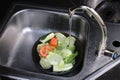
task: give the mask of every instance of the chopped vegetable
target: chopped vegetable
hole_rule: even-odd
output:
[[[52,33],[48,34],[41,39],[40,41],[41,43],[37,45],[37,52],[38,52],[41,59],[40,60],[40,64],[43,69],[50,69],[52,67],[54,72],[68,71],[68,70],[72,69],[74,64],[75,64],[75,59],[78,54],[77,50],[75,53],[75,43],[76,39],[74,37],[70,36],[66,37],[64,34],[57,32],[59,33]]]
[[[62,57],[64,58],[69,57],[72,53],[72,51],[68,49],[63,49],[62,52]]]
[[[58,40],[58,44],[57,48],[60,49],[62,49],[66,47],[68,43],[66,40],[67,37],[61,33],[55,33],[55,37],[56,36]]]
[[[58,65],[54,65],[53,67],[53,71],[56,72],[58,72],[70,70],[73,66],[71,63],[65,64],[64,65],[64,61],[60,61],[62,62]]]
[[[51,65],[58,65],[62,59],[62,56],[59,55],[51,52],[46,58]]]
[[[40,48],[45,45],[48,45],[48,43],[43,43],[45,44],[38,44],[37,47],[37,52],[39,53]]]
[[[55,36],[55,38],[52,38],[50,41],[50,45],[54,47],[57,47],[58,40]]]
[[[60,41],[58,39],[58,49],[62,49],[66,48],[69,44],[69,41],[66,37],[64,40]]]
[[[46,37],[40,40],[43,44],[44,43],[48,41],[54,37],[56,35],[53,33],[48,34],[47,36],[44,36]]]
[[[52,65],[46,60],[48,59],[42,58],[41,57],[40,64],[41,65],[43,69],[48,69],[52,67]]]
[[[42,57],[46,57],[48,55],[47,50],[49,52],[53,51],[53,48],[51,46],[45,45],[40,48],[39,53]]]
[[[66,40],[66,36],[61,33],[55,33],[55,35],[61,43],[62,40],[63,42],[65,38]]]
[[[64,62],[66,63],[70,63],[74,62],[75,57],[79,54],[77,52],[73,54],[72,54],[69,56],[65,58]]]
[[[73,53],[75,49],[75,45],[71,46],[68,46],[67,49],[71,50]]]
[[[74,37],[70,36],[66,38],[69,40],[69,46],[73,46],[75,43],[76,39]]]

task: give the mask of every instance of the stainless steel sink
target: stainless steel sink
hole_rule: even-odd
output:
[[[33,46],[38,39],[42,36],[50,32],[60,32],[69,33],[69,18],[68,13],[63,11],[64,12],[59,11],[45,10],[29,9],[25,9],[17,12],[11,17],[5,26],[5,27],[0,38],[0,65],[11,68],[21,70],[37,73],[45,74],[45,73],[38,69],[34,63],[33,59],[32,58],[32,50]],[[86,54],[86,50],[87,44],[88,39],[89,25],[87,21],[84,17],[81,16],[76,14],[76,15],[73,16],[73,22],[72,31],[72,35],[76,36],[80,41],[80,48],[79,46],[80,52],[80,59],[78,60],[82,60],[82,61],[78,67],[76,69],[69,73],[63,76],[73,76],[77,74],[82,70],[84,62],[84,55]]]
[[[53,80],[84,80],[82,79],[89,80],[93,80],[100,76],[115,66],[120,63],[120,57],[114,60],[111,60],[111,57],[108,57],[103,55],[100,57],[97,56],[96,53],[97,50],[102,37],[100,28],[98,24],[96,23],[95,18],[93,18],[89,17],[92,15],[86,16],[86,13],[81,11],[81,12],[77,11],[75,15],[73,15],[73,20],[72,35],[78,38],[81,45],[78,47],[80,54],[78,60],[81,60],[80,65],[71,72],[67,74],[63,75],[56,76],[56,75],[47,74],[42,71],[36,66],[34,60],[33,62],[32,50],[34,45],[39,38],[44,35],[50,32],[58,32],[69,33],[69,22],[68,9],[62,9],[56,8],[58,9],[52,8],[44,7],[19,4],[18,5],[16,4],[10,11],[10,13],[3,23],[2,26],[3,26],[0,30],[0,75],[16,79],[20,78],[21,79],[25,78],[26,79],[30,79],[41,80],[39,79],[46,80],[50,79]],[[116,36],[111,36],[114,35],[112,34],[117,35],[117,29],[119,33],[119,25],[113,25],[112,25],[108,23],[107,25],[108,33],[108,42],[107,48],[113,49],[114,48],[111,44],[111,42],[117,39]],[[113,27],[114,26],[114,30]]]

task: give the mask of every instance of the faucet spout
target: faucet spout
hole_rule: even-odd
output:
[[[104,53],[106,49],[106,46],[107,42],[106,44],[107,40],[107,30],[106,26],[103,21],[102,19],[97,12],[93,9],[89,7],[85,6],[81,6],[79,7],[74,9],[70,11],[71,13],[69,14],[73,14],[71,15],[76,14],[74,13],[78,10],[83,10],[84,11],[89,15],[87,16],[92,17],[93,16],[98,23],[100,27],[102,33],[102,37],[98,50],[98,57],[99,57]]]

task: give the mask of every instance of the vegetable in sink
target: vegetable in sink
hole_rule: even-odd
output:
[[[37,45],[37,51],[39,55],[40,59],[40,64],[43,69],[48,69],[53,68],[53,72],[56,72],[67,71],[73,68],[73,67],[75,63],[75,59],[78,54],[77,50],[76,52],[75,49],[75,43],[76,39],[72,36],[68,36],[67,38],[64,34],[57,32],[59,33],[52,33],[45,35],[45,37],[40,40],[41,43]]]

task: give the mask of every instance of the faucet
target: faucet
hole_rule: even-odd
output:
[[[72,10],[70,10],[70,14],[72,15],[76,13],[75,12],[78,10],[82,10],[85,11],[88,15],[90,17],[94,17],[95,19],[98,23],[100,27],[102,33],[102,37],[101,41],[99,45],[98,52],[98,57],[100,57],[104,52],[105,54],[107,42],[107,30],[106,26],[103,21],[102,19],[97,12],[93,9],[89,7],[85,6],[81,6]]]

